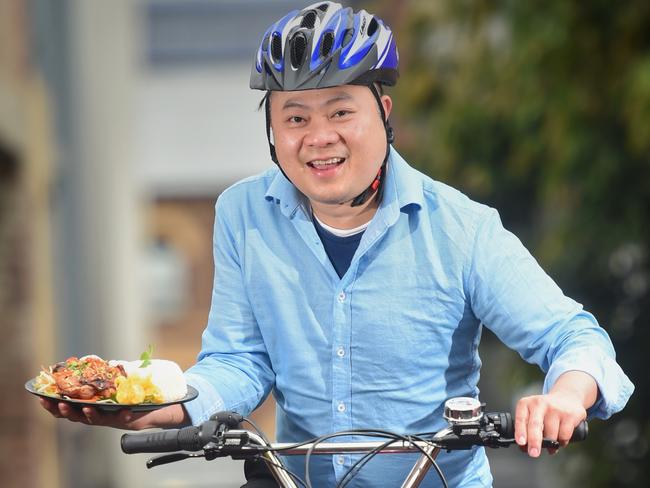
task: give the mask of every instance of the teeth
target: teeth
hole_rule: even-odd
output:
[[[322,168],[333,165],[343,162],[344,158],[329,158],[331,159],[323,160],[317,160],[311,161],[311,165],[317,168]]]

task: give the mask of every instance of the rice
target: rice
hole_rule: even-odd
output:
[[[140,367],[143,361],[124,361],[118,360],[110,361],[111,364],[119,364],[123,366],[128,377],[133,375],[145,378],[151,375],[151,380],[155,386],[159,388],[165,403],[179,400],[187,395],[187,384],[183,372],[176,362],[168,360],[156,359],[152,359],[147,367]]]

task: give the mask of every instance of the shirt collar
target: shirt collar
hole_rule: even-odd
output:
[[[405,209],[408,205],[413,205],[417,208],[422,208],[424,201],[422,183],[421,179],[416,171],[411,167],[406,162],[396,150],[391,146],[388,164],[383,198],[381,206],[395,206],[399,210]]]
[[[422,183],[415,170],[408,165],[395,149],[391,145],[384,184],[383,197],[380,206],[380,212],[387,212],[387,220],[391,221],[396,220],[400,211],[410,205],[418,209],[423,205],[423,194]],[[306,203],[306,199],[288,179],[283,175],[281,171],[277,171],[265,195],[266,200],[275,200],[279,203],[283,214],[288,217],[293,216],[300,206]]]
[[[285,216],[289,217],[293,216],[300,206],[307,200],[288,179],[284,175],[281,171],[277,170],[275,176],[271,182],[265,195],[266,200],[275,200],[280,206],[281,211]]]

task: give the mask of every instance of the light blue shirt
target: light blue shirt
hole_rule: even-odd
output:
[[[565,370],[581,370],[593,376],[599,386],[599,398],[589,415],[606,418],[623,408],[634,387],[617,364],[610,339],[591,314],[561,292],[514,235],[503,228],[496,210],[470,200],[463,194],[416,171],[391,148],[382,203],[368,227],[345,275],[340,279],[329,260],[314,227],[307,202],[276,168],[242,181],[227,189],[217,200],[214,242],[215,274],[211,309],[197,364],[186,372],[188,382],[200,391],[198,399],[185,405],[194,425],[206,420],[217,411],[227,409],[248,415],[272,390],[277,401],[277,438],[283,442],[299,441],[334,431],[363,428],[379,428],[400,433],[414,433],[439,430],[446,425],[441,415],[445,399],[458,396],[478,397],[480,361],[477,351],[482,324],[491,329],[505,344],[546,372],[545,392]],[[490,486],[492,480],[483,448],[440,455],[438,461],[451,486]],[[378,456],[359,473],[353,487],[398,487],[415,459],[414,455]],[[312,475],[314,487],[333,487],[357,458],[356,456],[314,456]],[[291,468],[303,476],[302,458],[286,458]],[[424,486],[438,486],[432,469]]]

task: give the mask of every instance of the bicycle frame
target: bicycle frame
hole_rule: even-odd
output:
[[[305,455],[310,452],[315,455],[352,454],[365,454],[384,446],[378,453],[385,454],[393,454],[416,451],[421,453],[419,457],[402,483],[401,488],[418,488],[432,465],[431,459],[435,460],[441,449],[435,445],[435,438],[444,436],[452,432],[452,428],[446,428],[436,434],[432,441],[410,441],[396,440],[387,445],[384,441],[344,442],[331,442],[309,443],[297,447],[289,443],[273,443],[269,446],[259,435],[247,430],[231,430],[225,434],[224,440],[248,438],[248,443],[252,445],[269,447],[273,450],[266,450],[261,456],[281,488],[299,488],[295,481],[286,471],[276,451],[281,451],[282,455]],[[422,453],[421,449],[427,453]]]

